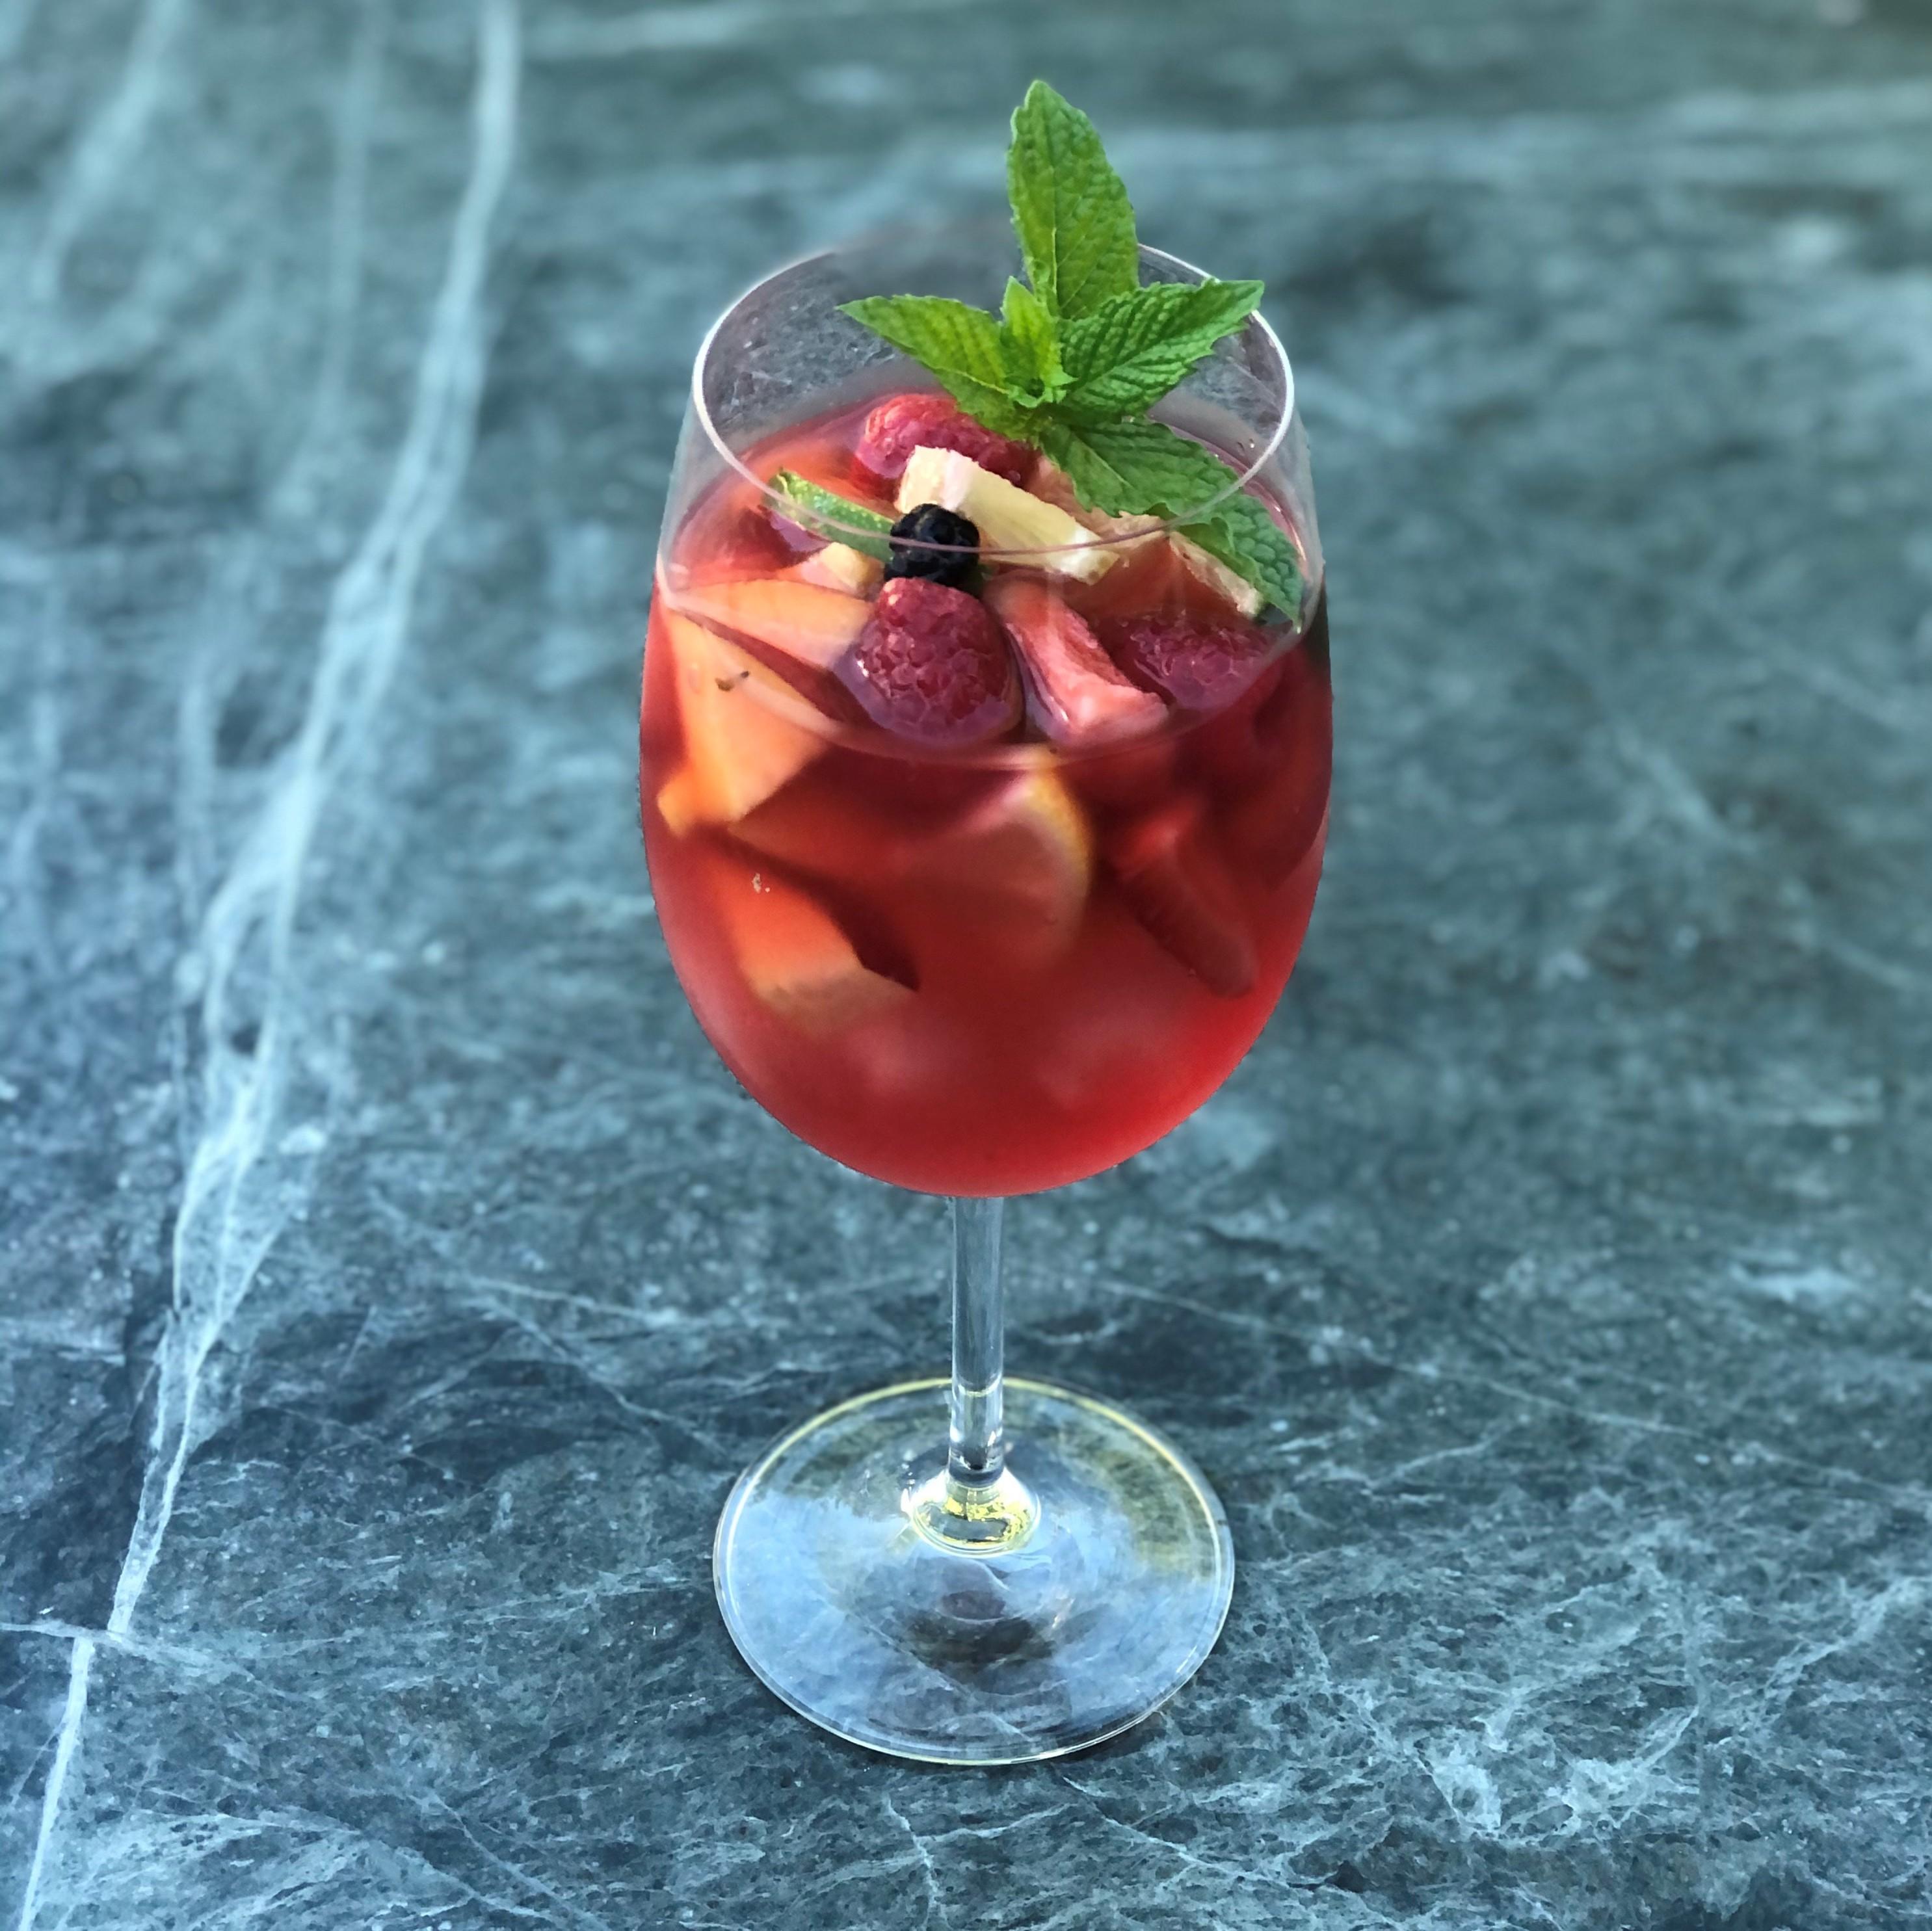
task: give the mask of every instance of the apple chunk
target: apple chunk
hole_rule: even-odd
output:
[[[838,922],[806,892],[766,871],[756,870],[740,861],[721,858],[713,869],[713,886],[720,921],[748,987],[764,1006],[800,1031],[816,1038],[833,1035],[890,1012],[915,996],[908,986],[866,966]]]
[[[780,573],[782,578],[816,585],[858,596],[868,597],[877,592],[883,580],[884,566],[878,559],[844,544],[833,542]]]
[[[691,587],[679,598],[683,610],[704,623],[720,625],[820,670],[828,669],[852,646],[872,613],[865,598],[808,581],[774,577]]]
[[[747,652],[688,619],[666,610],[662,614],[671,652],[685,748],[685,764],[658,792],[660,814],[673,832],[682,832],[698,823],[734,823],[773,795],[822,752],[825,741],[812,730],[806,706],[786,681]]]

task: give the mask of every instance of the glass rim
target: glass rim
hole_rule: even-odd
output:
[[[1005,549],[971,545],[970,553],[980,558],[1007,561],[1065,555],[1074,550],[1140,542],[1149,535],[1183,531],[1235,495],[1243,493],[1277,455],[1294,420],[1297,399],[1293,367],[1277,332],[1258,307],[1244,322],[1242,334],[1256,333],[1281,375],[1284,397],[1277,421],[1251,461],[1220,491],[1184,513],[1166,517],[1136,518],[1142,526],[1111,535],[1094,532],[1088,542]],[[890,237],[874,234],[798,257],[780,266],[745,289],[718,314],[701,340],[693,362],[690,401],[694,418],[724,466],[756,489],[761,499],[789,517],[789,500],[741,458],[716,427],[706,399],[704,378],[722,329],[747,303],[784,277],[808,267]],[[812,529],[878,540],[878,532],[814,511]],[[1204,280],[1209,272],[1171,253],[1141,243],[1139,253]],[[922,541],[917,547],[938,553],[969,553],[969,547]],[[948,223],[953,228],[991,226],[989,221]],[[1226,461],[1226,452],[1202,445]]]

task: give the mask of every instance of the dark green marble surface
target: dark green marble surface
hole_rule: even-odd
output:
[[[1810,1931],[1932,1921],[1932,15],[1918,0],[1193,0],[1185,6],[715,0],[636,10],[501,0],[0,0],[0,1924],[32,1930],[1246,1931],[1317,1926]],[[1340,741],[1330,865],[1302,968],[1262,1045],[1198,1118],[1123,1171],[1014,1210],[1014,1360],[1130,1401],[1190,1447],[1228,1502],[1241,1566],[1226,1638],[1192,1689],[1138,1733],[1058,1765],[958,1775],[871,1761],[786,1717],[737,1664],[709,1600],[708,1533],[730,1476],[772,1431],[833,1396],[941,1358],[941,1211],[832,1169],[741,1099],[700,1039],[665,967],[634,832],[633,702],[651,544],[692,349],[712,313],[774,260],[872,223],[995,204],[1004,115],[1036,71],[1093,110],[1133,184],[1147,238],[1229,273],[1263,274],[1300,376],[1331,571]]]

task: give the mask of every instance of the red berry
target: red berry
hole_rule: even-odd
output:
[[[1274,647],[1268,633],[1247,622],[1204,621],[1187,615],[1147,614],[1106,623],[1102,638],[1114,661],[1137,684],[1162,694],[1181,710],[1210,713],[1225,707],[1256,679]]]
[[[1018,682],[1003,634],[986,607],[966,592],[924,579],[909,577],[889,581],[879,594],[871,620],[836,668],[874,720],[890,731],[937,746],[957,747],[983,742],[1005,735],[1018,721],[1022,705]]]
[[[1133,820],[1108,837],[1105,853],[1139,922],[1170,954],[1220,997],[1239,997],[1253,990],[1260,972],[1256,952],[1232,876],[1208,832],[1200,800],[1184,795]]]
[[[890,484],[902,475],[912,450],[924,445],[956,451],[1016,485],[1024,486],[1036,460],[1034,451],[1026,445],[992,432],[967,415],[949,397],[932,393],[913,392],[898,394],[875,406],[866,418],[854,457],[859,471],[879,483]]]

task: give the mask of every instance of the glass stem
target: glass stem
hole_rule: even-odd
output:
[[[952,1353],[949,1473],[953,1482],[980,1489],[999,1480],[1005,1458],[1003,1408],[1004,1318],[1001,1252],[1004,1200],[955,1198],[951,1203],[954,1243],[952,1294]]]

